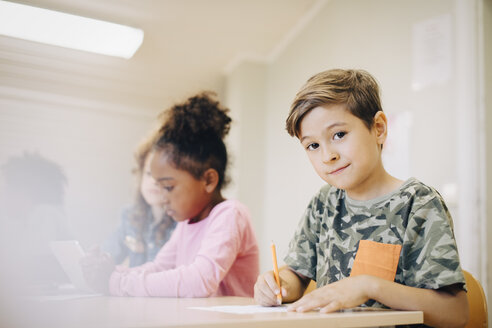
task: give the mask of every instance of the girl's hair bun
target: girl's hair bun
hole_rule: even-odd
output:
[[[167,159],[178,168],[188,171],[196,178],[200,178],[205,170],[212,168],[218,172],[219,176],[218,189],[222,188],[228,181],[226,170],[228,159],[227,150],[223,139],[230,131],[231,119],[228,115],[229,109],[222,107],[216,99],[216,94],[212,92],[203,92],[189,98],[184,102],[173,106],[161,115],[163,122],[155,147],[165,151]]]
[[[189,98],[184,102],[176,105],[163,113],[164,125],[161,130],[164,137],[167,141],[183,143],[192,143],[198,140],[207,139],[216,137],[223,139],[228,133],[230,129],[231,118],[227,115],[229,109],[221,107],[219,103],[216,99],[216,94],[212,92],[203,92]]]

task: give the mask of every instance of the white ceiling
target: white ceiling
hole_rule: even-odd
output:
[[[145,34],[142,46],[130,60],[119,59],[37,44],[0,36],[0,87],[24,88],[78,98],[83,97],[94,101],[118,103],[154,112],[198,90],[210,89],[222,92],[224,73],[245,57],[266,60],[272,59],[301,25],[323,4],[322,0],[100,0],[24,0],[19,2],[36,6],[128,25],[143,29]]]

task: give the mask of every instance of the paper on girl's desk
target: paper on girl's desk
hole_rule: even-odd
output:
[[[190,307],[190,309],[194,309],[201,310],[222,312],[226,313],[239,314],[249,314],[262,313],[283,312],[287,312],[287,306],[283,305],[284,306],[270,307],[265,307],[258,305],[232,305],[230,306],[221,306],[199,307]]]

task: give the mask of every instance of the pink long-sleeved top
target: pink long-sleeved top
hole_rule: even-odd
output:
[[[110,294],[118,296],[150,296],[175,297],[243,296],[252,298],[254,285],[259,273],[259,251],[254,231],[251,224],[249,212],[245,206],[236,200],[226,200],[216,205],[211,211],[208,217],[198,222],[191,224],[187,221],[179,223],[170,239],[159,252],[153,261],[134,268],[117,267],[110,277],[109,286]]]

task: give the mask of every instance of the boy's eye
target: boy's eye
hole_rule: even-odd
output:
[[[338,139],[342,139],[346,134],[346,132],[338,132],[334,134],[333,139],[338,140]]]
[[[174,186],[163,186],[163,189],[169,192],[173,190]]]
[[[316,150],[319,146],[319,144],[317,143],[313,143],[309,144],[306,148],[309,150]]]

